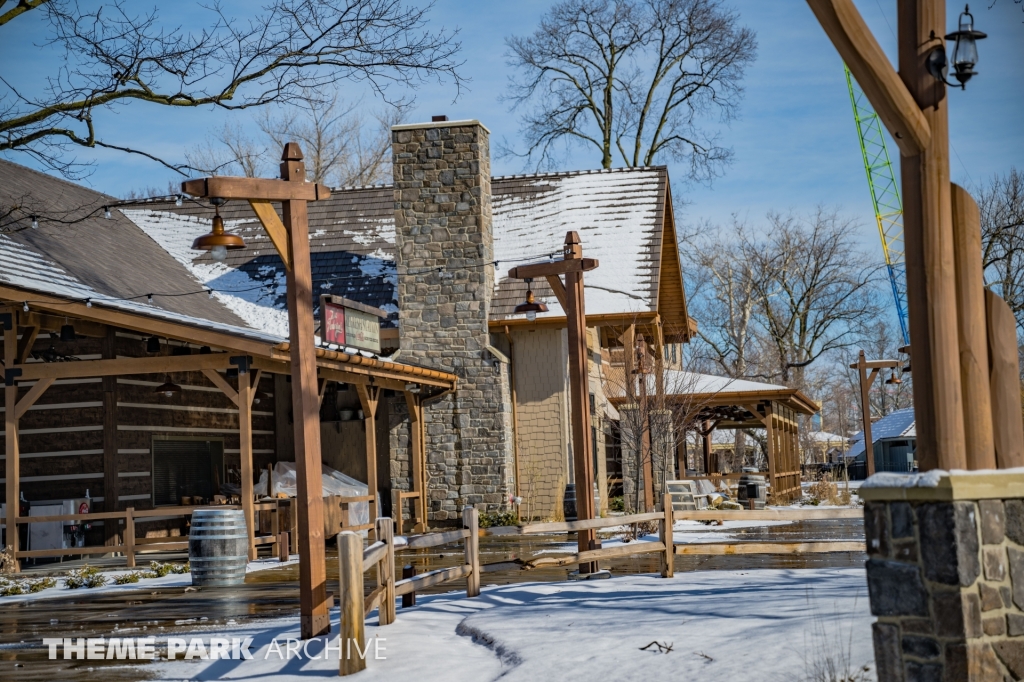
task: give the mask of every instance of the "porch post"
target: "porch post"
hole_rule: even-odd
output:
[[[767,457],[769,485],[772,492],[772,504],[778,504],[777,459],[779,451],[777,439],[778,435],[774,403],[768,403],[764,406],[766,411],[765,418],[765,422],[767,434]]]
[[[248,558],[251,562],[256,559],[255,530],[252,437],[252,400],[254,392],[249,379],[251,379],[247,362],[243,361],[239,365],[237,400],[239,417],[241,485],[242,506],[246,520],[248,540]]]
[[[117,445],[117,376],[106,376],[102,378],[103,394],[103,447],[104,497],[103,510],[109,512],[117,511],[119,499],[119,480],[117,466],[118,443]],[[105,544],[109,546],[119,545],[120,530],[117,519],[105,519],[104,524]],[[116,359],[116,332],[114,327],[108,326],[106,336],[103,343],[102,355],[103,359]]]
[[[370,514],[369,523],[374,525],[379,514],[380,504],[377,481],[377,458],[375,416],[379,400],[380,389],[374,386],[356,384],[357,391],[364,414],[365,436],[365,447],[367,467],[367,480],[368,492],[373,498],[370,508]]]
[[[5,446],[6,464],[5,468],[6,484],[6,543],[16,558],[19,547],[19,539],[17,525],[15,521],[19,510],[19,487],[20,470],[18,429],[16,411],[18,388],[15,378],[18,371],[14,366],[17,356],[17,314],[12,308],[0,313],[4,334],[5,387]],[[15,572],[20,572],[20,561],[14,559]]]
[[[414,532],[423,532],[426,528],[426,508],[425,461],[423,408],[419,398],[406,391],[405,396],[409,414],[410,459],[411,487],[412,491],[417,493],[414,518]],[[398,514],[392,513],[398,524],[402,521]]]

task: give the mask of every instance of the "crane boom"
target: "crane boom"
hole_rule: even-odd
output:
[[[844,67],[871,197],[904,344],[910,344],[907,311],[907,286],[904,247],[903,212],[899,189],[895,179],[881,123],[866,97],[852,76],[848,68]]]

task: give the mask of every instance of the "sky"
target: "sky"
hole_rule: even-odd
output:
[[[724,0],[758,36],[758,58],[744,80],[745,91],[737,119],[726,125],[708,121],[735,155],[723,175],[708,186],[684,183],[682,170],[669,163],[677,198],[685,205],[677,219],[684,228],[707,221],[724,225],[734,216],[756,225],[769,210],[807,213],[822,205],[855,219],[864,248],[881,254],[841,61],[804,1]],[[1024,103],[1024,10],[1010,0],[997,0],[975,6],[975,26],[990,36],[979,44],[978,74],[964,91],[949,89],[952,180],[971,189],[1014,166],[1024,169],[1024,130],[1020,116]],[[499,140],[517,146],[519,127],[517,116],[502,100],[512,71],[506,62],[504,38],[531,33],[550,3],[541,1],[437,0],[429,15],[431,28],[458,28],[468,88],[459,95],[452,84],[419,87],[409,121],[429,120],[431,115],[446,114],[451,120],[475,118],[492,131],[493,148]],[[223,111],[172,109],[135,102],[98,118],[109,142],[138,146],[170,159],[182,160],[184,150],[200,143],[227,120]],[[18,30],[0,40],[0,75],[30,94],[61,66],[63,57],[45,45],[45,21],[25,15]],[[93,172],[82,183],[116,196],[148,188],[165,188],[176,176],[147,159],[106,151],[79,150],[78,159],[95,161]],[[891,60],[895,62],[896,1],[892,0],[855,0],[862,15]],[[205,14],[198,4],[186,1],[162,7],[163,16],[184,26],[202,26]],[[579,148],[566,157],[563,169],[598,168],[601,161],[595,150]],[[494,158],[491,168],[496,175],[530,171],[520,160]],[[354,85],[343,89],[344,96],[374,108],[373,95]],[[227,12],[244,13],[249,5],[242,0],[224,2]],[[962,6],[949,2],[947,22],[951,31]],[[231,114],[243,126],[254,127],[250,113]],[[7,153],[6,158],[32,166],[26,155]],[[154,5],[129,1],[129,5],[143,11]],[[890,155],[899,157],[890,140]]]

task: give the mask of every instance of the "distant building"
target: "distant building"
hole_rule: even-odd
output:
[[[913,407],[893,412],[873,423],[871,428],[875,466],[875,471],[906,472],[915,470],[917,466],[915,457],[916,443],[916,425]],[[847,459],[863,464],[865,460],[865,448],[863,431],[852,437],[853,442],[847,455]]]

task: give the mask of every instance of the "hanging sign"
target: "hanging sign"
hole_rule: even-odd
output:
[[[321,336],[325,343],[351,347],[378,353],[380,352],[380,321],[388,315],[382,310],[337,296],[321,296]]]

